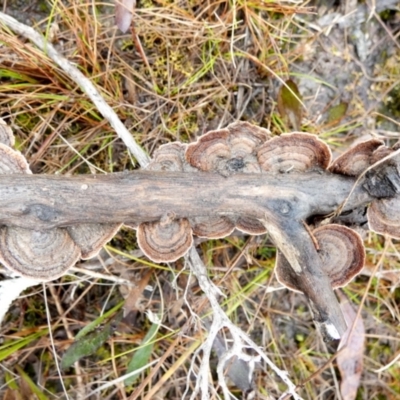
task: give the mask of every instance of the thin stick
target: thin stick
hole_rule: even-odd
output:
[[[89,97],[103,116],[107,120],[138,162],[141,167],[145,167],[149,162],[149,157],[137,143],[114,111],[106,102],[91,81],[87,78],[52,46],[41,34],[34,29],[19,22],[13,18],[1,12],[0,13],[0,22],[31,41],[44,52],[70,77],[73,82],[77,83],[80,87]]]

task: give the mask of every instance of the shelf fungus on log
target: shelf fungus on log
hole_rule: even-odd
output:
[[[333,224],[329,224],[315,229],[312,233],[318,254],[321,259],[322,272],[328,275],[331,285],[334,289],[345,286],[360,272],[364,265],[365,259],[365,253],[363,243],[360,235],[351,229],[341,225]],[[275,270],[278,281],[288,288],[295,291],[303,292],[304,284],[302,281],[302,277],[294,272],[284,255],[278,251]]]
[[[258,160],[262,170],[268,172],[278,173],[299,172],[318,168],[325,169],[329,166],[331,159],[331,152],[328,146],[314,135],[306,133],[290,133],[283,134],[268,141],[258,149]]]
[[[254,235],[261,235],[266,233],[267,231],[266,227],[259,220],[255,218],[247,217],[239,217],[236,222],[236,228],[242,232],[247,234]]]
[[[270,137],[270,133],[265,129],[257,127],[245,122],[236,122],[223,129],[211,131],[200,137],[197,142],[188,145],[185,156],[188,163],[199,170],[217,172],[224,176],[228,176],[237,173],[256,173],[261,171],[256,156],[256,149]]]
[[[54,228],[46,230],[36,230],[13,227],[0,227],[0,261],[9,269],[26,277],[43,281],[56,279],[61,276],[81,258],[86,259],[95,256],[104,244],[112,238],[118,230],[121,224],[78,224],[63,228]],[[11,129],[1,120],[0,125],[0,174],[31,174],[28,163],[23,155],[9,147],[15,142]]]
[[[7,146],[11,148],[13,147],[15,143],[15,139],[13,133],[11,129],[1,117],[0,120],[0,143],[2,143]]]
[[[186,171],[184,172],[196,171],[185,161],[185,151],[187,146],[179,142],[172,142],[160,146],[154,153],[151,162],[147,165],[146,169],[154,171]]]
[[[257,158],[257,150],[264,142],[270,138],[270,131],[250,124],[246,122],[235,122],[224,129],[211,131],[200,137],[198,141],[192,144],[188,145],[185,155],[187,162],[194,167],[202,171],[215,172],[227,177],[239,173],[260,173],[261,171]],[[213,238],[224,237],[228,235],[233,231],[230,220],[226,217],[216,217],[214,216],[191,219],[193,230],[196,235],[203,237]],[[236,222],[236,228],[245,233],[257,235],[266,233],[265,227],[261,222],[254,218],[245,216],[240,216]]]
[[[358,176],[362,173],[374,163],[374,154],[380,147],[385,148],[384,143],[380,140],[376,139],[372,139],[367,141],[359,143],[345,152],[335,160],[329,168],[330,171],[337,174],[352,176]]]
[[[6,129],[0,149],[0,207],[0,260],[7,267],[25,276],[42,280],[50,280],[62,275],[78,258],[93,257],[103,244],[114,235],[120,224],[124,223],[137,229],[138,244],[146,256],[156,262],[172,262],[186,254],[193,242],[193,234],[208,238],[217,238],[229,235],[236,228],[250,234],[261,234],[267,231],[278,249],[277,276],[286,285],[303,292],[309,304],[315,322],[327,339],[337,339],[346,331],[346,324],[332,288],[343,285],[361,268],[364,256],[359,236],[348,228],[337,225],[322,226],[311,233],[303,221],[311,221],[343,211],[347,215],[346,224],[362,225],[353,216],[369,206],[368,217],[371,229],[399,238],[400,190],[400,149],[389,149],[373,140],[348,151],[349,161],[340,158],[333,163],[330,171],[331,154],[327,145],[313,135],[305,133],[284,134],[272,139],[268,131],[245,122],[237,122],[224,129],[209,132],[190,145],[172,143],[161,146],[155,153],[153,160],[145,170],[99,176],[69,176],[31,175],[26,161],[22,155],[9,147],[13,140]],[[350,265],[348,272],[332,273],[327,256],[337,248],[342,249],[341,259]],[[366,147],[366,162],[361,156]],[[66,249],[66,255],[59,249]]]
[[[223,216],[215,217],[205,216],[203,217],[195,217],[189,219],[193,232],[196,236],[211,239],[215,239],[222,238],[228,236],[233,232],[235,228],[235,224],[229,217]]]
[[[12,149],[5,144],[0,142],[0,174],[15,174],[26,173],[30,174],[31,172],[28,164],[24,156],[19,152]]]
[[[122,224],[75,224],[66,228],[70,236],[75,243],[81,250],[81,256],[80,258],[85,260],[96,256],[107,242],[111,240],[118,231]]]
[[[79,260],[81,253],[79,247],[73,242],[65,229],[60,228],[44,231],[38,231],[14,227],[10,228],[4,227],[0,229],[0,261],[11,270],[25,277],[44,281],[56,279],[61,276]]]
[[[397,145],[393,148],[381,153],[386,155],[364,172],[361,181],[361,185],[376,199],[372,201],[367,213],[369,227],[372,231],[398,239],[400,239],[400,150]]]
[[[146,256],[155,262],[171,262],[175,261],[187,253],[193,242],[192,230],[189,222],[186,218],[176,219],[174,215],[166,214],[160,221],[141,223],[137,230],[137,238],[139,246]]]

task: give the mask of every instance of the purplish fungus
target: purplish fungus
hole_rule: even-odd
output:
[[[195,217],[189,219],[193,232],[196,236],[211,239],[223,238],[231,234],[235,228],[235,225],[230,218],[224,216],[220,216],[212,217],[204,216],[206,217]]]
[[[1,117],[0,119],[0,143],[2,143],[9,147],[13,147],[15,143],[15,139],[13,133],[11,129]]]
[[[70,236],[79,247],[81,251],[81,259],[89,259],[97,255],[105,244],[112,239],[119,229],[122,224],[76,224],[66,228]]]
[[[333,173],[351,176],[358,176],[368,168],[373,162],[373,156],[377,149],[384,146],[382,141],[377,139],[372,139],[358,144],[348,150],[332,162],[334,163],[328,169]]]
[[[258,150],[257,155],[260,166],[263,171],[275,173],[302,172],[307,170],[319,168],[326,169],[330,163],[331,159],[331,152],[328,146],[314,135],[306,133],[291,133],[278,136],[271,139],[262,145]]]
[[[181,219],[177,219],[172,215],[165,215],[160,221],[154,222],[148,222],[140,224],[137,231],[137,238],[139,246],[145,255],[154,262],[171,262],[175,261],[187,253],[193,242],[192,231],[189,221],[185,218]]]
[[[322,273],[328,274],[332,288],[342,287],[346,285],[360,272],[363,267],[365,259],[365,253],[362,240],[358,233],[344,226],[335,224],[329,224],[315,229],[312,233],[318,253],[321,259]],[[278,252],[275,271],[278,281],[288,288],[296,291],[303,292],[304,286],[300,279],[281,252]]]
[[[237,122],[222,130],[211,131],[199,138],[197,142],[188,145],[185,156],[188,163],[194,167],[202,171],[210,171],[217,172],[225,176],[237,173],[255,173],[260,171],[256,156],[256,150],[269,136],[269,131],[262,128],[256,127],[245,122]]]
[[[25,277],[45,281],[52,280],[61,276],[78,261],[81,253],[79,248],[70,237],[65,229],[60,228],[44,231],[37,231],[14,227],[11,228],[5,227],[0,228],[0,261],[9,269]]]

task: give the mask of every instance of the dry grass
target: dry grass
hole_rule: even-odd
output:
[[[113,107],[141,146],[150,154],[163,143],[178,140],[189,142],[208,130],[226,125],[237,119],[247,120],[280,133],[283,127],[276,109],[276,90],[281,79],[300,75],[305,48],[320,45],[321,34],[295,19],[296,12],[306,19],[310,4],[297,5],[293,2],[184,0],[180,1],[142,1],[135,12],[133,31],[124,35],[114,28],[113,7],[106,2],[82,0],[62,1],[37,1],[42,10],[43,20],[30,21],[95,83],[108,103]],[[190,370],[191,356],[206,334],[200,327],[197,316],[207,313],[208,303],[181,261],[169,266],[159,266],[142,259],[133,232],[124,228],[99,258],[80,265],[97,272],[125,277],[153,270],[148,282],[154,290],[144,290],[141,296],[143,308],[132,310],[97,351],[65,371],[60,371],[55,361],[69,346],[79,330],[122,301],[120,286],[109,280],[76,272],[48,285],[47,298],[39,286],[15,303],[0,331],[4,341],[0,345],[0,392],[4,396],[31,395],[30,379],[37,384],[41,399],[76,398],[124,374],[128,364],[151,326],[143,310],[163,313],[162,325],[155,336],[150,359],[161,361],[144,371],[136,383],[126,388],[117,383],[90,398],[114,399],[138,398],[143,399],[182,399],[188,378],[191,385],[196,381]],[[17,137],[17,147],[26,157],[35,173],[109,173],[137,167],[124,146],[87,98],[51,61],[30,43],[3,28],[0,32],[0,115],[12,126]],[[285,290],[268,290],[278,285],[273,274],[275,251],[266,237],[233,236],[226,239],[199,243],[200,251],[213,279],[227,296],[223,305],[231,320],[252,337],[299,387],[299,394],[306,399],[339,399],[339,375],[332,357],[334,346],[326,346],[314,328],[308,308],[302,296]],[[360,308],[366,328],[364,369],[357,399],[394,399],[400,396],[400,362],[389,365],[400,353],[399,243],[369,233],[365,240],[368,262],[364,273],[345,289],[347,296]],[[375,94],[374,108],[365,108],[366,100],[358,95],[351,98],[348,116],[336,126],[327,128],[324,118],[316,119],[314,113],[305,113],[304,126],[308,131],[319,134],[340,151],[352,140],[365,134],[360,127],[389,142],[398,135],[399,125],[396,113],[383,105],[394,103],[388,96],[400,92],[399,48],[394,46],[386,60],[377,65],[371,95]],[[256,368],[255,379],[259,399],[277,398],[286,388],[265,366]],[[319,101],[305,94],[304,102],[310,110]],[[387,23],[389,41],[396,35],[394,27]],[[221,393],[216,382],[212,397],[218,399]],[[31,14],[27,4],[20,9],[22,16]],[[322,103],[319,111],[327,110],[332,104]],[[232,393],[241,398],[240,392],[232,386]],[[311,79],[313,71],[303,72]],[[60,386],[60,373],[65,387]]]

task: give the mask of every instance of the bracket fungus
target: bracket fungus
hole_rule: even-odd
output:
[[[14,226],[10,227],[4,226],[0,228],[0,261],[9,269],[25,277],[44,281],[56,279],[61,276],[81,258],[86,259],[95,256],[104,244],[114,236],[121,224],[77,224],[64,228],[55,228],[44,230],[27,229]],[[23,155],[9,147],[15,142],[11,129],[0,119],[0,174],[31,174],[28,163]]]
[[[15,139],[13,133],[11,129],[1,117],[0,119],[0,143],[2,143],[11,148],[13,147],[15,143]]]
[[[146,169],[154,171],[184,171],[186,162],[184,156],[186,146],[179,142],[174,142],[162,145],[154,152],[151,162],[147,165]]]
[[[148,258],[155,262],[171,262],[175,261],[187,253],[193,242],[192,230],[189,222],[186,218],[176,219],[174,215],[166,214],[160,221],[141,223],[137,230],[137,238],[139,247]]]
[[[237,173],[256,173],[261,171],[256,156],[256,150],[263,142],[269,138],[270,134],[268,130],[254,126],[246,122],[236,122],[224,129],[211,131],[200,137],[197,142],[188,145],[185,155],[187,162],[194,167],[202,171],[217,172],[224,176],[228,176]]]
[[[351,229],[341,225],[334,224],[330,224],[316,228],[312,233],[319,257],[321,258],[322,272],[328,275],[332,288],[337,288],[345,286],[360,272],[364,265],[365,259],[365,253],[363,243],[360,235]],[[304,292],[305,286],[300,275],[296,274],[283,254],[278,251],[276,262],[275,273],[278,281],[288,288],[295,291]]]
[[[160,147],[145,171],[134,171],[116,175],[96,176],[37,176],[30,174],[28,163],[22,155],[8,146],[13,142],[6,128],[0,147],[0,236],[0,260],[8,268],[30,278],[50,280],[62,275],[77,259],[93,257],[116,232],[122,222],[137,229],[138,245],[147,257],[155,262],[173,262],[187,253],[193,242],[193,235],[209,238],[225,237],[237,229],[253,235],[268,233],[278,249],[276,272],[278,279],[288,287],[303,292],[309,304],[315,322],[328,339],[340,337],[347,328],[333,289],[344,285],[362,268],[364,257],[362,242],[358,234],[342,225],[324,225],[311,232],[303,221],[316,220],[343,211],[337,218],[346,216],[346,224],[361,225],[365,223],[365,209],[369,206],[367,213],[370,229],[400,238],[400,148],[387,149],[379,140],[371,140],[348,151],[346,160],[344,155],[333,162],[330,168],[331,154],[329,147],[314,135],[296,132],[272,138],[268,131],[245,122],[237,122],[225,128],[207,133],[191,144],[170,143]],[[338,261],[331,261],[330,256],[339,250]],[[90,190],[81,190],[83,184],[90,185]],[[360,212],[364,220],[355,219]]]
[[[0,142],[0,174],[15,174],[26,173],[30,174],[31,172],[28,164],[24,156],[19,152],[12,149],[5,144]]]
[[[225,216],[212,217],[208,216],[201,217],[195,217],[189,219],[193,232],[196,236],[211,239],[216,239],[225,237],[231,234],[235,230],[235,225],[233,221],[229,218]]]
[[[329,168],[329,170],[333,173],[351,176],[358,176],[362,173],[374,163],[374,155],[379,148],[384,148],[382,140],[372,139],[358,144],[348,150],[340,156],[336,158]]]
[[[325,170],[329,166],[331,159],[331,152],[328,146],[314,135],[306,133],[288,133],[273,138],[263,144],[258,150],[257,155],[261,170],[274,173],[301,172],[312,169],[320,168]]]
[[[369,207],[367,212],[369,229],[381,234],[388,235],[394,238],[400,239],[400,149],[395,145],[390,152],[386,151],[387,156],[381,159],[370,167],[364,172],[360,183],[376,198]]]
[[[65,229],[60,228],[44,231],[38,231],[14,227],[10,228],[4,227],[0,229],[0,261],[9,269],[23,276],[28,278],[46,281],[55,279],[61,276],[78,261],[81,253],[79,248],[71,239]]]
[[[267,230],[263,223],[261,223],[258,219],[250,217],[249,217],[242,216],[237,219],[236,224],[236,228],[246,234],[255,235],[261,235],[267,233]]]
[[[80,258],[85,260],[96,256],[104,245],[113,238],[120,228],[122,224],[75,224],[66,228],[73,241],[77,244],[81,251],[81,256]]]

